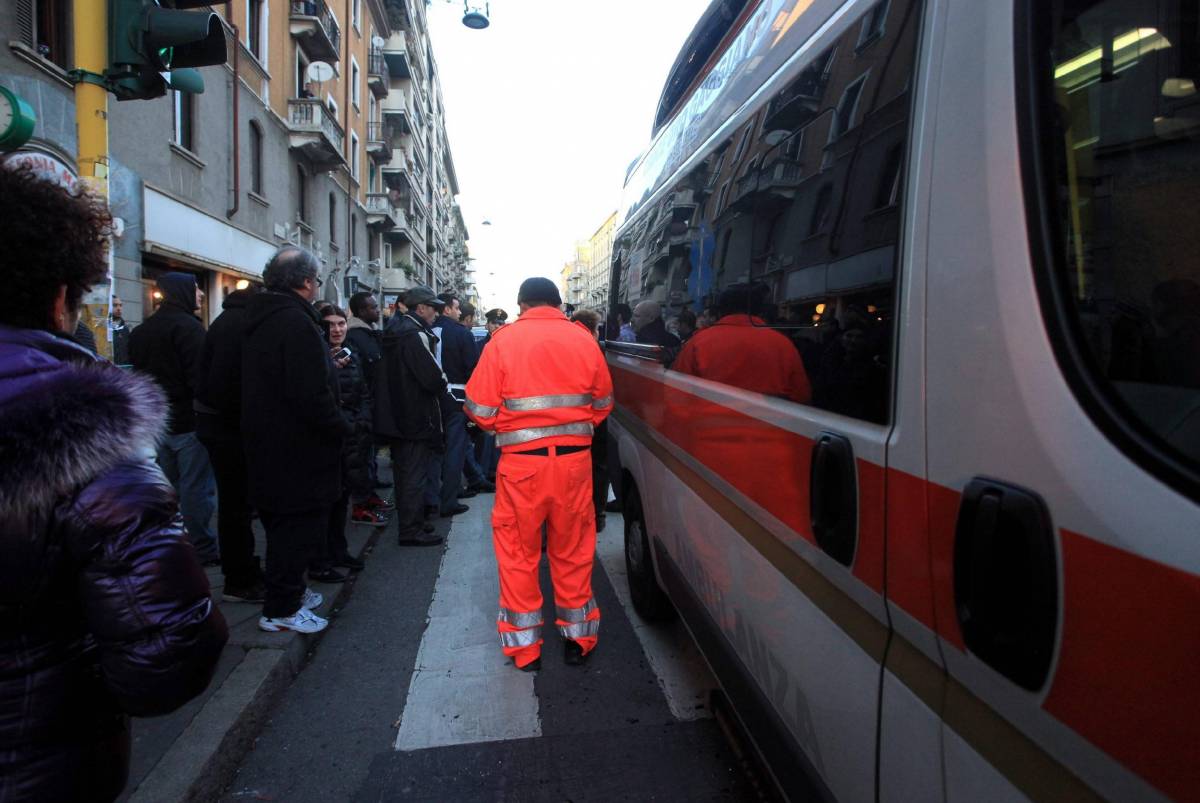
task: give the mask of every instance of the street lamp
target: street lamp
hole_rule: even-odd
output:
[[[464,15],[461,22],[467,27],[474,30],[479,30],[486,29],[490,24],[490,3],[485,3],[481,12],[479,5],[473,7],[469,4],[469,0],[464,0]]]

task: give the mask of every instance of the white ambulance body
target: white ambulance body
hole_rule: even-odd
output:
[[[703,651],[780,788],[793,799],[977,801],[1200,799],[1200,92],[1200,4],[1193,0],[716,0],[701,20],[667,81],[651,146],[628,174],[614,252],[609,307],[657,301],[667,322],[697,316],[702,327],[681,347],[618,342],[614,325],[605,344],[618,399],[609,427],[609,472],[625,507],[627,560],[634,600],[646,616],[680,614]]]

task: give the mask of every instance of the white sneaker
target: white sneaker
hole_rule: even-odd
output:
[[[302,602],[303,607],[311,611],[321,606],[324,601],[323,595],[306,587]]]
[[[274,618],[260,617],[259,624],[260,629],[267,632],[277,632],[287,630],[310,634],[320,632],[328,626],[329,621],[314,614],[306,608],[302,607],[292,616]]]

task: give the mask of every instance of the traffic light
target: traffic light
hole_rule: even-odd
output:
[[[104,76],[107,88],[120,100],[156,98],[164,94],[167,88],[196,93],[204,92],[203,76],[193,68],[224,63],[226,59],[226,37],[220,18],[210,11],[188,11],[183,9],[210,5],[211,0],[164,0],[165,8],[156,0],[109,0],[109,57]]]

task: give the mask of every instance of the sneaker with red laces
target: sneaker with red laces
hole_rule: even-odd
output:
[[[395,504],[374,494],[373,494],[364,501],[363,505],[377,511],[389,512],[395,509]]]
[[[374,510],[364,505],[354,506],[351,515],[351,522],[357,524],[364,524],[377,527],[385,527],[388,522],[387,516],[380,512]]]

